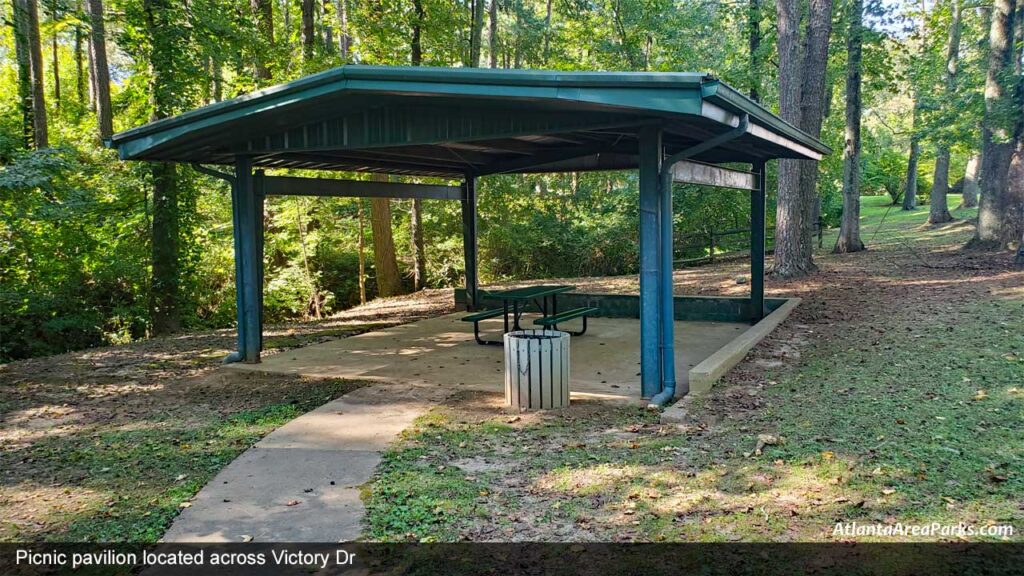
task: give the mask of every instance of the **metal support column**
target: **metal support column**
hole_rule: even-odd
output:
[[[262,267],[261,240],[262,204],[255,189],[250,158],[239,157],[235,163],[235,181],[233,203],[233,208],[236,214],[235,241],[236,251],[235,255],[236,271],[237,303],[239,310],[239,341],[242,360],[248,363],[259,363],[262,333],[261,317]]]
[[[465,265],[467,310],[473,311],[480,307],[478,292],[478,260],[476,184],[475,176],[467,173],[464,185],[464,196],[462,202],[463,237]]]
[[[751,192],[751,271],[750,294],[752,317],[753,322],[759,321],[765,316],[764,301],[765,255],[766,188],[767,176],[766,163],[763,161],[755,163],[752,167],[757,176],[757,188]]]
[[[663,150],[661,129],[655,127],[645,127],[638,134],[639,150],[640,261],[641,397],[651,398],[660,392],[662,387],[661,362],[660,356],[662,305],[660,298],[661,260],[659,234],[659,214],[662,208],[659,202],[659,181]]]
[[[676,382],[675,373],[673,271],[673,235],[674,229],[673,212],[673,183],[671,178],[662,178],[660,184],[660,243],[661,277],[660,281],[661,295],[661,344],[660,348],[661,360],[662,396],[668,396],[665,401],[670,401],[675,394]],[[686,395],[689,389],[683,389],[681,394]]]

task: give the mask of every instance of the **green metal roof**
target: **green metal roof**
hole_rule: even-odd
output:
[[[636,168],[636,132],[641,126],[656,125],[663,127],[666,152],[672,154],[737,126],[743,113],[750,115],[747,133],[723,146],[709,150],[694,159],[709,162],[749,162],[778,158],[816,158],[831,151],[824,144],[790,125],[730,87],[709,75],[692,73],[579,72],[412,67],[380,67],[347,65],[116,134],[109,143],[123,159],[231,164],[238,155],[250,156],[256,166],[368,171],[445,176],[500,173]]]

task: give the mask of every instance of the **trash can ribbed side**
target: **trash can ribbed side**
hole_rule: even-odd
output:
[[[560,408],[569,405],[570,335],[566,332],[547,330],[522,330],[508,333],[504,335],[505,373],[505,399],[507,405],[523,409],[543,409]]]

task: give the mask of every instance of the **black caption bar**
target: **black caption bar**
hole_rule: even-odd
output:
[[[278,543],[157,545],[8,543],[0,545],[0,574],[18,576],[73,574],[77,576],[142,574],[146,576],[263,575],[473,575],[629,575],[646,576],[682,574],[784,576],[803,574],[880,575],[991,575],[1024,574],[1024,543],[874,544],[707,544],[529,543],[378,544],[374,543],[324,544]]]

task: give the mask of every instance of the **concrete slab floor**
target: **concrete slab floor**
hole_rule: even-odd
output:
[[[459,320],[465,313],[461,312],[266,356],[260,364],[230,364],[231,369],[413,384],[440,387],[453,391],[465,389],[503,392],[503,347],[478,345],[472,337],[472,324]],[[591,318],[586,335],[571,338],[571,394],[640,402],[640,323],[635,318]],[[688,371],[750,328],[748,323],[703,322],[676,322],[676,357],[678,377],[685,383]],[[501,318],[480,324],[488,339],[499,339],[502,326]],[[533,327],[528,315],[521,324],[525,327]]]

